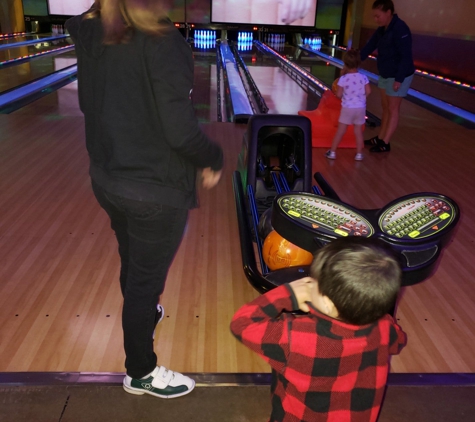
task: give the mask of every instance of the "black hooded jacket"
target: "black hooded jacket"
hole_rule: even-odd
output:
[[[191,49],[179,32],[171,23],[163,35],[153,37],[136,30],[128,43],[107,46],[102,43],[103,34],[100,19],[84,19],[82,14],[67,21],[66,26],[75,43],[78,62],[78,87],[80,107],[85,116],[87,149],[90,157],[90,174],[92,179],[110,193],[130,199],[166,204],[180,208],[191,208],[196,206],[196,169],[210,167],[214,170],[221,170],[223,163],[222,149],[209,140],[199,127],[190,97],[193,86],[193,61]]]

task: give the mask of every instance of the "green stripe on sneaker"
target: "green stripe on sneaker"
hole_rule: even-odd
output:
[[[153,387],[152,382],[154,378],[150,377],[146,379],[131,379],[131,387],[135,389],[141,390],[156,394],[167,396],[175,395],[181,393],[188,391],[188,387],[186,385],[182,385],[174,387],[167,386],[165,389],[161,389]]]

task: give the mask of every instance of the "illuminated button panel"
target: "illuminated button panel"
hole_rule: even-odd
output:
[[[421,239],[438,233],[446,227],[454,220],[456,213],[455,209],[448,201],[437,197],[426,196],[424,197],[414,197],[396,204],[391,207],[382,214],[379,219],[379,225],[382,231],[387,234],[400,239]]]
[[[284,213],[292,219],[297,220],[315,231],[324,231],[344,237],[349,236],[359,236],[368,237],[374,234],[373,225],[360,214],[340,203],[327,198],[315,195],[307,195],[300,193],[286,195],[278,198],[277,203]]]

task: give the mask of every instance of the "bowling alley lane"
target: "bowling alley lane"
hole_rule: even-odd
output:
[[[240,53],[249,71],[266,103],[269,108],[269,114],[296,114],[301,110],[314,110],[318,105],[319,97],[312,93],[308,93],[284,71],[278,65],[275,58],[270,55],[264,54],[254,47],[251,52],[244,51]],[[291,46],[281,47],[276,45],[268,44],[272,47],[280,54],[287,57],[295,62],[323,82],[330,85],[339,73],[339,69],[334,66],[328,66],[322,62],[306,63],[301,61],[298,57],[299,49]]]
[[[278,66],[276,61],[272,56],[264,54],[254,47],[251,51],[244,51],[240,52],[248,68],[267,104],[270,114],[297,114],[299,110],[312,110],[317,107],[319,99],[313,94],[309,94]],[[195,67],[194,74],[195,80],[192,98],[197,117],[202,123],[216,122],[218,114],[216,53],[214,49],[199,49],[192,44]],[[15,112],[22,114],[52,114],[64,116],[80,114],[77,102],[77,83],[72,83]],[[74,51],[58,55],[35,59],[27,64],[11,67],[8,86],[12,87],[76,63]],[[332,65],[328,66],[323,62],[307,63],[296,58],[296,62],[325,83],[330,84],[339,75],[339,69]],[[283,55],[295,58],[298,52],[295,47],[286,47],[277,52]],[[2,76],[0,83],[0,91],[7,89],[2,86],[7,83]],[[0,71],[0,76],[5,74],[5,69]],[[34,63],[41,60],[39,66]],[[19,68],[23,65],[25,69]]]
[[[47,55],[39,57],[11,66],[4,68],[0,68],[0,93],[18,86],[32,81],[38,78],[43,77],[54,72],[75,64],[77,62],[74,50],[68,50],[68,51],[56,54]]]
[[[56,119],[66,117],[84,117],[79,107],[77,88],[77,81],[74,81],[55,91],[15,111],[15,114],[18,114],[28,116],[37,116],[42,115],[52,119]]]
[[[78,106],[76,84],[72,83],[8,115],[0,115],[3,163],[0,176],[5,188],[2,221],[4,231],[2,276],[0,318],[8,350],[1,355],[0,371],[64,371],[119,372],[124,369],[120,341],[120,291],[116,288],[118,267],[115,240],[106,219],[91,194],[87,172],[87,156],[84,146],[84,125]],[[345,202],[362,209],[376,209],[396,198],[416,191],[439,192],[454,198],[464,211],[454,241],[447,249],[435,275],[425,282],[406,288],[396,316],[411,338],[403,353],[392,360],[392,371],[402,373],[473,372],[474,326],[473,264],[465,258],[470,255],[475,234],[472,222],[475,202],[465,189],[475,177],[474,152],[465,146],[471,139],[470,131],[404,100],[394,149],[386,157],[367,155],[363,163],[354,163],[352,150],[341,149],[338,160],[330,162],[324,157],[322,148],[312,149],[312,170],[321,172]],[[212,121],[202,126],[207,134],[224,146],[227,163],[222,183],[214,190],[200,192],[200,208],[192,211],[187,231],[170,273],[164,304],[170,315],[167,324],[160,328],[160,359],[178,370],[192,372],[221,372],[262,373],[268,370],[265,363],[230,337],[229,322],[235,310],[257,294],[246,280],[243,270],[233,194],[229,184],[241,148],[245,124],[215,123],[216,56],[211,52],[195,55],[195,86],[192,98],[200,121]],[[244,57],[250,71],[262,67],[271,74],[277,66],[274,60],[256,56],[255,64],[245,52]],[[284,74],[279,89],[292,93],[291,84],[298,85]],[[302,66],[318,66],[320,72],[331,72],[322,65],[302,61]],[[176,335],[184,330],[190,332],[189,336]],[[279,51],[290,56],[293,50]],[[284,101],[292,103],[293,98],[283,97]],[[91,325],[97,335],[91,336]],[[257,85],[264,92],[263,82]]]
[[[38,40],[38,42],[42,42],[42,39],[47,38],[49,38],[53,35],[50,33],[46,33],[44,34],[32,34],[16,35],[16,36],[0,38],[0,46],[7,44],[13,44],[34,40]]]
[[[264,54],[255,47],[248,50],[240,50],[239,52],[266,103],[269,108],[268,114],[297,114],[299,110],[312,110],[317,107],[319,99],[313,94],[309,94],[278,66],[276,60],[272,56]],[[218,106],[217,101],[217,75],[215,50],[211,48],[201,49],[192,44],[195,66],[195,82],[192,96],[196,114],[201,122],[217,121]],[[322,77],[331,84],[335,77],[335,72],[339,72],[339,69],[333,66],[327,66],[320,62],[307,67],[307,70],[312,72],[318,78]],[[295,51],[292,47],[280,52],[293,56]],[[223,122],[226,118],[224,110],[222,110]],[[220,98],[223,103],[225,98]],[[222,103],[221,108],[225,108]]]
[[[12,45],[11,48],[0,49],[0,62],[4,62],[13,59],[17,58],[45,52],[53,50],[58,48],[67,46],[72,45],[72,40],[69,38],[64,38],[56,40],[41,41],[41,39],[38,40],[38,43],[19,46]]]
[[[470,112],[475,113],[475,91],[469,91],[463,88],[454,85],[450,85],[446,83],[415,74],[410,88],[438,99]],[[378,75],[376,60],[369,58],[361,63],[361,68]],[[328,55],[333,56],[341,60],[344,52],[341,50],[328,47],[322,47],[321,52]]]

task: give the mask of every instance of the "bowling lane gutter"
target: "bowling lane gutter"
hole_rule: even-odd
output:
[[[64,53],[65,52],[74,49],[76,45],[72,44],[65,46],[51,49],[51,50],[44,51],[34,54],[26,56],[23,56],[0,62],[0,70],[4,68],[12,66],[34,59],[52,54]]]
[[[410,88],[408,92],[407,99],[430,110],[463,126],[471,129],[475,129],[475,114],[433,97]],[[343,64],[342,60],[335,58],[315,50],[313,50],[302,45],[301,48],[314,54],[326,61],[338,67],[342,68]],[[377,84],[378,82],[378,77],[377,75],[362,69],[359,69],[361,73],[367,76],[372,83]]]
[[[226,73],[232,105],[233,122],[246,121],[254,114],[244,85],[236,63],[235,57],[227,42],[222,41],[219,46],[221,54],[223,71]]]
[[[0,113],[7,114],[12,112],[72,82],[77,79],[77,65],[73,65],[37,79],[10,90],[5,91],[0,94]]]
[[[52,41],[66,38],[71,37],[68,35],[58,35],[58,36],[42,38],[35,39],[27,41],[25,41],[14,43],[0,45],[0,50],[15,48],[22,46],[41,43],[49,41]]]

